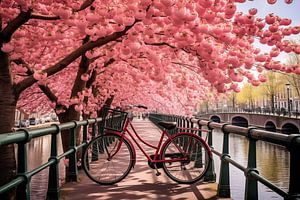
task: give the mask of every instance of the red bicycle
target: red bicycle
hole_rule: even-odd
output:
[[[114,184],[120,181],[126,177],[134,166],[136,161],[136,151],[131,139],[147,158],[149,166],[156,170],[156,175],[160,175],[159,168],[162,168],[168,177],[179,183],[189,184],[194,183],[203,178],[209,167],[212,157],[212,153],[208,145],[202,138],[195,134],[186,132],[182,132],[172,135],[165,130],[171,130],[176,128],[176,122],[168,122],[162,121],[158,124],[164,128],[157,146],[150,144],[142,139],[136,131],[127,115],[129,113],[114,109],[108,109],[103,120],[104,124],[104,134],[94,138],[89,143],[83,157],[83,168],[89,178],[98,184],[107,185]],[[154,155],[148,155],[142,146],[139,141],[155,150]],[[145,106],[137,105],[138,108],[146,108]],[[136,135],[137,139],[133,138],[133,133]]]

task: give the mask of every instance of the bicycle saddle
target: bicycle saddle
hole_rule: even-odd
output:
[[[165,121],[161,121],[157,123],[159,124],[157,125],[159,125],[168,130],[171,130],[175,128],[177,124],[176,122],[169,122]]]

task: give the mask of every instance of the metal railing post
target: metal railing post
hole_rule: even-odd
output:
[[[178,123],[178,127],[182,127],[182,123],[181,118],[180,116],[177,116]],[[180,132],[180,130],[177,131]]]
[[[189,118],[190,124],[190,128],[193,129],[194,125],[193,121],[192,123],[192,118]],[[190,132],[193,133],[193,131]]]
[[[214,170],[214,161],[212,157],[211,163],[207,172],[205,176],[204,177],[204,181],[211,182],[215,182],[216,180],[216,174]],[[211,149],[213,149],[212,144],[212,131],[213,129],[208,125],[212,122],[211,121],[207,123],[208,131],[208,145],[209,145]]]
[[[290,152],[290,175],[289,186],[288,197],[284,200],[299,200],[300,198],[300,170],[299,172],[300,166],[300,161],[299,157],[300,147],[300,138],[299,134],[295,135],[293,134],[288,137],[291,137],[291,142],[289,147],[288,148]]]
[[[93,143],[92,148],[92,156],[91,160],[94,161],[98,160],[98,147],[97,143]],[[96,137],[97,127],[96,123],[95,123],[93,124],[92,125],[92,139],[94,139]]]
[[[175,116],[173,115],[171,116],[170,117],[172,122],[176,122]],[[175,134],[176,128],[174,129],[172,129],[171,132],[172,135]]]
[[[198,126],[198,130],[199,129],[197,134],[198,134],[199,137],[202,137],[202,133],[201,128],[202,130],[202,125],[200,123],[201,120],[199,119],[197,122]]]
[[[53,126],[56,128],[56,132],[52,133],[51,136],[51,152],[50,156],[49,161],[53,159],[54,161],[55,159],[55,164],[50,166],[49,169],[49,175],[48,179],[49,179],[48,183],[47,200],[58,200],[60,195],[59,182],[59,161],[57,158],[58,154],[57,147],[57,135],[59,134],[60,130],[59,126],[56,124],[50,125]]]
[[[84,156],[84,152],[86,152],[88,141],[87,142],[88,127],[88,120],[86,120],[87,122],[87,124],[83,126],[83,139],[82,143],[86,143],[85,144],[82,148],[82,153],[83,151],[81,161],[81,165],[83,165]],[[88,165],[87,167],[89,168],[88,156],[86,158],[87,163],[86,161],[87,166]]]
[[[220,174],[218,188],[218,197],[230,198],[231,194],[230,193],[230,182],[229,167],[229,163],[224,160],[225,157],[230,157],[229,154],[229,132],[225,131],[224,129],[227,124],[223,124],[222,128],[221,129],[223,133],[223,146],[222,153],[220,170]]]
[[[199,153],[198,152],[199,160],[198,158],[195,164],[195,167],[199,167],[199,168],[203,167],[202,158],[202,150],[200,146],[199,149],[197,149]],[[198,134],[199,137],[202,137],[201,127],[202,129],[202,127],[200,123],[200,120],[197,121],[198,127],[198,133],[195,134]]]
[[[185,118],[186,124],[186,128],[190,129],[188,128],[190,128],[190,123],[191,123],[188,117]],[[186,130],[185,132],[190,132],[190,130]]]
[[[16,199],[19,200],[29,200],[30,198],[30,178],[25,174],[27,171],[27,144],[30,140],[31,139],[28,130],[24,129],[20,129],[25,133],[26,137],[26,140],[22,142],[18,143],[18,150],[17,166],[18,166],[17,170],[17,174],[18,176],[22,176],[25,178],[25,182],[21,184],[17,187],[17,192]]]
[[[69,164],[67,180],[69,182],[76,182],[78,177],[77,163],[76,146],[76,134],[77,124],[74,120],[73,122],[75,123],[75,127],[70,130],[70,138],[71,136],[70,143],[70,149],[74,150],[73,151],[69,156]]]
[[[256,139],[253,139],[251,135],[251,131],[256,128],[249,128],[248,131],[249,146],[248,151],[248,162],[247,167],[245,171],[246,180],[245,187],[245,200],[257,200],[258,198],[258,192],[257,179],[251,177],[251,172],[254,171],[258,173],[257,169],[256,168]]]

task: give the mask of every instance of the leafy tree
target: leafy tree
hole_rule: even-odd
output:
[[[237,102],[242,105],[244,106],[242,107],[248,107],[248,108],[253,110],[255,107],[255,100],[258,93],[257,87],[256,87],[251,84],[247,83],[248,84],[245,84],[241,90],[241,92],[237,94]]]
[[[268,100],[270,103],[271,111],[274,112],[275,106],[275,98],[278,93],[280,90],[280,86],[284,84],[282,78],[279,77],[281,77],[280,74],[272,71],[268,71],[265,75],[267,77],[266,82],[265,82],[259,86],[261,89],[261,95],[259,96],[266,96]]]
[[[288,64],[290,64],[293,68],[298,69],[299,72],[294,74],[290,74],[286,73],[286,75],[285,73],[287,81],[290,83],[293,88],[293,91],[295,91],[295,96],[299,98],[300,98],[300,69],[299,71],[300,63],[300,59],[299,55],[295,54],[290,54],[288,58]]]

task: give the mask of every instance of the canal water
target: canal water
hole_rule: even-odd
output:
[[[282,147],[263,142],[257,141],[257,167],[261,175],[262,175],[281,188],[287,191],[288,190],[289,170],[289,153]],[[33,139],[28,145],[28,166],[29,170],[33,169],[47,161],[50,155],[50,146],[51,136],[44,136],[46,137]],[[230,152],[231,158],[237,161],[246,167],[247,166],[248,148],[248,142],[244,137],[230,134]],[[33,177],[31,183],[31,196],[33,200],[45,200],[48,181],[48,168]],[[244,198],[245,179],[243,173],[238,169],[230,165],[230,175],[231,193],[232,199],[240,200]],[[278,195],[259,183],[259,199],[267,200],[270,199],[283,199]],[[220,152],[222,148],[223,134],[214,130],[213,135],[213,147]],[[214,155],[215,165],[215,169],[217,176],[217,182],[219,178],[219,174],[220,162],[217,156]],[[61,161],[59,166],[61,177],[65,175],[63,161]],[[59,137],[59,153],[63,152],[62,151],[61,138]],[[60,183],[65,179],[61,178]]]
[[[288,151],[284,148],[280,146],[260,141],[257,141],[256,148],[257,146],[257,168],[260,174],[266,178],[274,184],[278,186],[283,190],[288,191],[289,179],[289,155]],[[245,137],[237,135],[230,134],[229,141],[230,144],[229,153],[232,159],[240,163],[245,167],[247,166],[248,150],[248,141]],[[230,179],[231,195],[232,199],[238,199],[236,200],[244,199],[245,180],[243,172],[234,166],[230,165]],[[259,199],[265,200],[274,199],[283,199],[283,198],[260,183],[258,183],[258,193]],[[222,132],[218,131],[213,131],[213,146],[217,151],[222,152],[222,148],[223,136]],[[215,168],[217,176],[217,182],[219,181],[220,159],[214,154]]]
[[[28,170],[31,170],[47,162],[50,156],[51,142],[51,136],[49,135],[47,136],[40,137],[38,138],[32,139],[28,145]],[[49,168],[47,168],[32,177],[31,182],[30,188],[31,190],[31,199],[34,200],[45,200],[48,186],[48,176]],[[63,160],[61,160],[59,164],[60,181],[59,179],[60,184],[63,183],[65,175],[65,169]],[[61,138],[60,134],[56,137],[58,137],[58,154],[62,154],[62,147]]]

